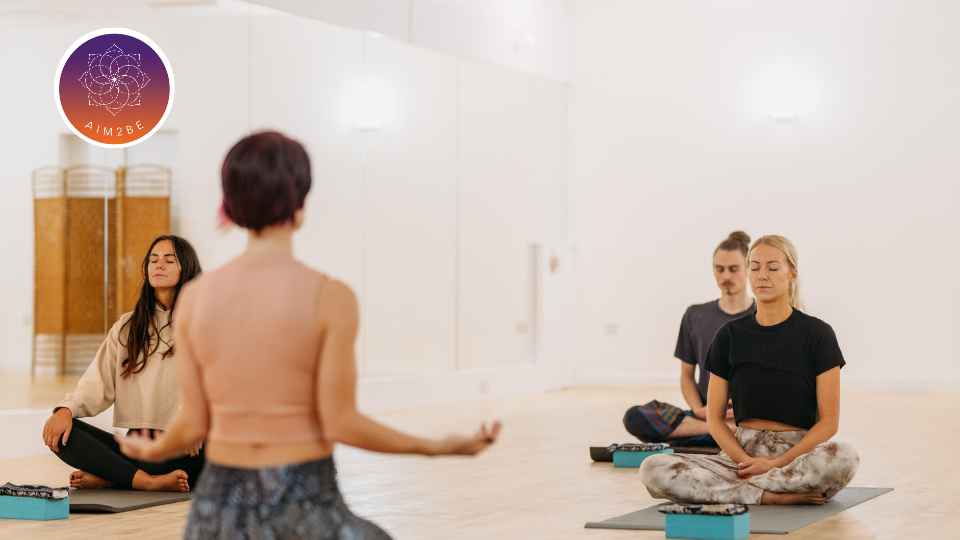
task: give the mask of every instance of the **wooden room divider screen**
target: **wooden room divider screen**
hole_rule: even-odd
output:
[[[153,237],[170,231],[170,169],[160,166],[140,165],[116,169],[92,166],[78,166],[67,168],[48,167],[36,170],[33,177],[35,251],[34,318],[32,372],[66,374],[82,372],[93,358],[107,331],[120,314],[133,309],[142,281],[140,262]]]

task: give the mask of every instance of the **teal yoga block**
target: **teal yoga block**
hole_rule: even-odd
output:
[[[647,457],[660,454],[672,454],[675,450],[669,449],[653,451],[640,451],[618,450],[613,453],[613,463],[615,467],[619,467],[638,468]]]
[[[694,540],[747,540],[750,532],[749,512],[737,515],[701,515],[667,514],[665,530],[666,538],[670,538]]]
[[[68,519],[69,514],[69,497],[58,499],[48,499],[33,497],[7,496],[0,496],[0,519],[48,520]]]

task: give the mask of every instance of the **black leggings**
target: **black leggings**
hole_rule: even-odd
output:
[[[178,469],[184,470],[187,474],[190,487],[196,486],[205,461],[202,448],[198,456],[185,456],[159,463],[143,462],[130,459],[122,454],[117,443],[112,434],[79,420],[74,419],[67,445],[61,444],[60,452],[56,454],[62,461],[82,471],[90,473],[111,482],[115,488],[131,489],[134,476],[137,470],[141,470],[148,474],[157,475],[166,474]]]

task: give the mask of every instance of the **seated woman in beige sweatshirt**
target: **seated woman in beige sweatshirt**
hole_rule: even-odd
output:
[[[192,245],[178,236],[160,236],[153,241],[142,262],[143,280],[139,298],[134,311],[123,315],[112,327],[93,361],[79,381],[74,391],[56,405],[43,430],[43,441],[60,459],[78,469],[71,475],[70,486],[78,488],[96,488],[111,487],[147,490],[188,491],[198,478],[204,463],[202,452],[195,451],[162,463],[139,462],[122,455],[113,435],[78,419],[95,416],[114,405],[113,426],[128,429],[128,434],[139,434],[153,437],[169,425],[177,409],[179,390],[176,382],[172,325],[181,287],[201,273],[200,264]]]
[[[222,166],[223,212],[231,222],[248,230],[247,250],[218,270],[207,273],[184,290],[176,328],[177,361],[183,404],[169,430],[156,440],[126,438],[120,443],[125,454],[140,460],[163,460],[206,439],[208,462],[193,499],[185,538],[347,538],[362,540],[390,538],[381,528],[352,514],[339,493],[332,453],[337,442],[373,451],[427,455],[476,454],[495,442],[500,425],[482,426],[472,435],[430,439],[406,435],[381,424],[357,410],[354,346],[358,328],[358,301],[349,286],[299,262],[293,255],[293,236],[304,220],[304,202],[311,185],[310,160],[301,144],[274,131],[244,137],[229,151]]]

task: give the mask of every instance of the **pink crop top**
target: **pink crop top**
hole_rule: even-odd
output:
[[[318,406],[317,383],[321,338],[317,321],[317,297],[326,277],[289,257],[273,257],[242,255],[221,268],[203,275],[191,284],[190,310],[186,336],[202,377],[202,385],[210,409],[210,429],[207,440],[246,443],[284,442],[291,443],[323,439]]]

